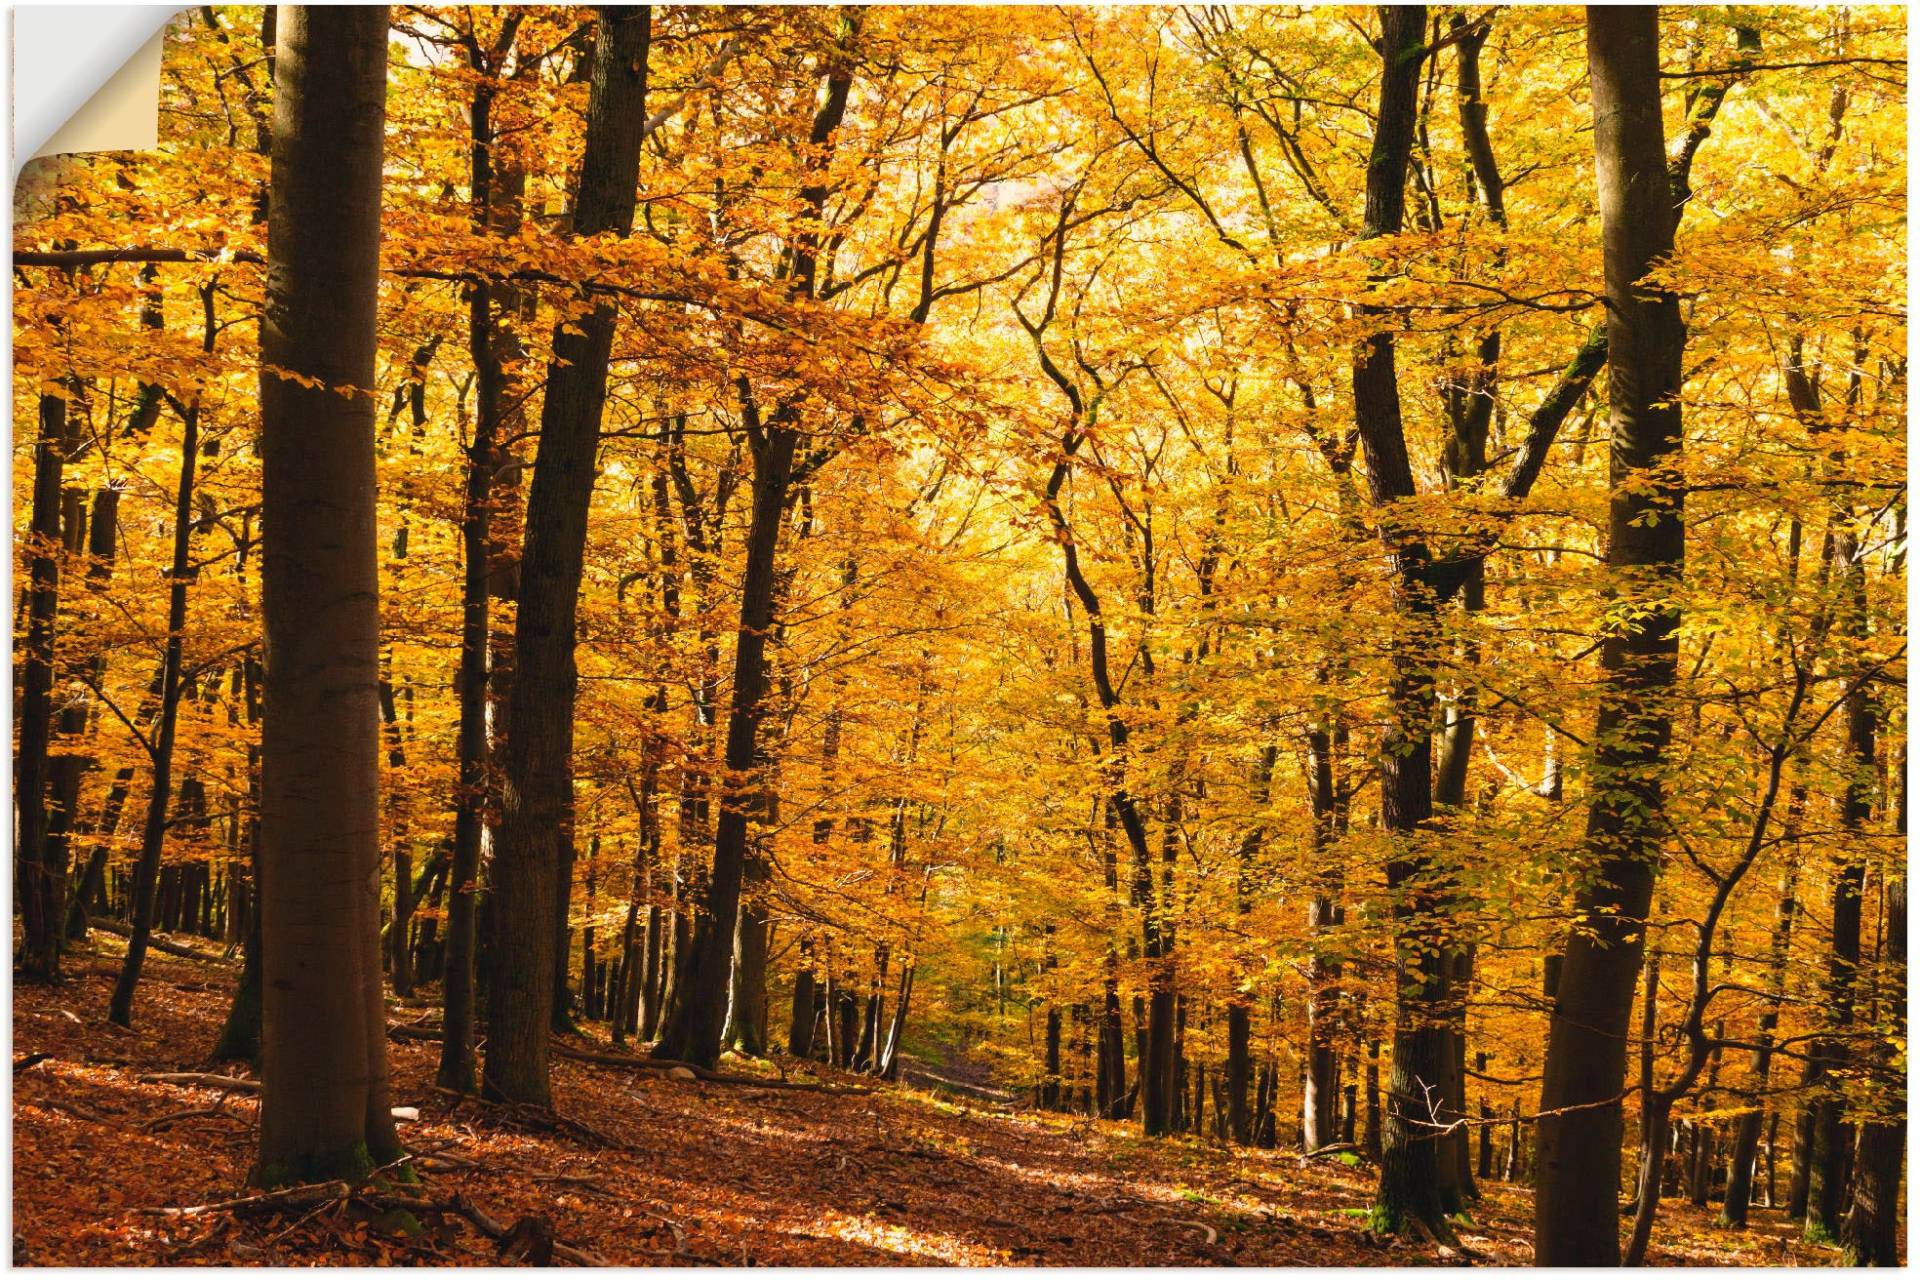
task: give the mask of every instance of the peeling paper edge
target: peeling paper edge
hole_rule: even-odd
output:
[[[16,183],[29,159],[80,152],[153,149],[158,141],[158,104],[164,30],[180,10],[172,4],[120,5],[15,5],[10,15],[11,127],[9,163]]]

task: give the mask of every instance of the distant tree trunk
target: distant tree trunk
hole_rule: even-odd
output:
[[[1753,1107],[1740,1115],[1735,1128],[1727,1183],[1720,1220],[1726,1226],[1746,1227],[1752,1194],[1753,1172],[1760,1139],[1765,1095],[1773,1056],[1773,1039],[1784,994],[1785,969],[1796,910],[1797,865],[1790,864],[1783,876],[1769,958],[1768,973],[1769,1004],[1761,1016],[1749,1076]],[[1789,828],[1797,831],[1801,804],[1798,789],[1790,806]]]
[[[91,830],[102,842],[95,845],[73,892],[68,895],[64,933],[69,942],[86,938],[88,913],[103,896],[108,847],[104,844],[115,832],[103,829],[109,822],[116,829],[132,775],[132,769],[120,769],[109,788],[108,801],[100,824]],[[88,568],[86,576],[90,586],[103,587],[111,577],[118,544],[118,502],[121,490],[110,485],[96,491],[88,533]],[[96,687],[103,684],[106,666],[106,654],[95,656],[90,666]]]
[[[211,1056],[217,1061],[243,1060],[258,1066],[261,1054],[262,1014],[261,971],[262,948],[261,935],[260,812],[261,802],[260,749],[257,744],[248,748],[247,777],[249,820],[246,839],[249,874],[245,892],[248,906],[242,939],[243,967],[226,1020]],[[264,712],[264,660],[252,652],[242,662],[242,706],[247,724],[260,725]]]
[[[1043,1109],[1060,1110],[1061,1102],[1062,1058],[1061,1053],[1061,1016],[1058,1004],[1049,1003],[1046,1016],[1044,1077],[1039,1092],[1038,1102]]]
[[[543,1106],[549,1105],[548,1039],[554,1014],[556,937],[563,849],[571,839],[575,620],[616,312],[603,302],[586,315],[557,326],[526,513],[514,647],[514,688],[508,711],[500,835],[493,859],[488,1037],[483,1087],[492,1096]],[[586,138],[572,223],[576,235],[630,232],[637,200],[638,160],[645,122],[651,10],[644,6],[603,8],[589,97]]]
[[[1586,841],[1597,867],[1576,895],[1574,916],[1590,923],[1570,936],[1551,1023],[1536,1144],[1535,1262],[1541,1266],[1618,1265],[1621,1251],[1615,1197],[1619,1182],[1626,1033],[1661,843],[1665,838],[1661,777],[1671,727],[1664,696],[1674,683],[1679,621],[1677,605],[1632,611],[1602,638],[1603,689],[1595,733],[1594,786]],[[1668,597],[1684,561],[1683,492],[1673,468],[1682,450],[1680,396],[1685,335],[1677,296],[1638,283],[1672,251],[1676,213],[1666,165],[1661,112],[1658,17],[1653,7],[1595,8],[1588,12],[1588,35],[1606,282],[1612,435],[1607,565],[1634,576],[1616,589]]]
[[[180,699],[188,589],[196,573],[191,563],[191,542],[195,519],[193,497],[199,451],[200,402],[197,398],[182,410],[183,434],[176,491],[172,557],[169,569],[168,632],[163,655],[159,718],[150,742],[152,782],[135,873],[133,914],[127,952],[109,1003],[108,1021],[123,1027],[131,1027],[132,1003],[154,923],[154,893],[166,837],[174,743]],[[201,288],[204,327],[203,350],[211,352],[217,335],[213,285]]]
[[[263,614],[267,647],[261,802],[263,1071],[258,1181],[265,1185],[359,1175],[401,1153],[389,1111],[385,1016],[379,952],[379,634],[374,385],[388,15],[386,7],[286,7],[278,32],[267,299],[261,336]]]
[[[1366,1114],[1361,1145],[1370,1158],[1379,1159],[1382,1151],[1382,1126],[1380,1096],[1379,1043],[1376,1039],[1369,1044],[1368,1059],[1365,1071]]]
[[[1337,1037],[1340,1027],[1340,964],[1317,946],[1309,958],[1306,1012],[1308,1027],[1307,1059],[1302,1102],[1302,1146],[1309,1153],[1336,1140],[1339,1098]],[[1310,839],[1316,884],[1308,904],[1308,928],[1316,937],[1338,926],[1343,920],[1338,869],[1329,848],[1336,833],[1338,802],[1333,756],[1333,733],[1321,724],[1308,730],[1308,768],[1313,821]]]
[[[1876,1056],[1877,1084],[1885,1095],[1877,1108],[1882,1114],[1863,1120],[1856,1152],[1851,1204],[1842,1231],[1843,1256],[1847,1265],[1899,1266],[1900,1185],[1906,1135],[1904,1074],[1896,1065],[1890,1045]],[[1892,1043],[1904,1043],[1906,983],[1906,876],[1892,873],[1887,879],[1885,921],[1887,1007]],[[1905,836],[1904,781],[1896,784],[1901,795],[1899,832]]]
[[[852,990],[853,971],[848,970],[836,987],[834,1016],[836,1020],[833,1064],[845,1069],[852,1067],[855,1047],[855,1034],[858,1023],[858,1001]]]
[[[812,959],[813,943],[811,937],[803,937],[799,944],[799,963],[796,973],[788,1035],[788,1052],[792,1057],[805,1058],[811,1053],[813,1026],[816,1014],[816,985]]]
[[[47,858],[46,840],[49,822],[47,790],[60,569],[62,494],[65,461],[76,447],[77,421],[67,412],[71,381],[60,393],[44,392],[39,396],[39,434],[35,445],[27,598],[27,621],[21,664],[18,738],[15,759],[15,796],[17,808],[16,883],[23,923],[23,942],[18,966],[22,980],[53,983],[59,980],[60,889]]]
[[[43,903],[54,949],[61,951],[65,933],[72,835],[83,825],[78,818],[81,783],[93,761],[82,748],[89,717],[89,703],[84,698],[68,697],[54,721],[48,759],[49,791],[46,829],[42,855],[44,883],[51,886],[50,901]],[[62,535],[65,553],[76,560],[86,551],[88,538],[84,490],[67,488],[63,495]],[[100,687],[106,656],[102,652],[90,659],[94,687]],[[105,576],[99,560],[89,565],[87,577],[91,585]]]
[[[1852,1025],[1860,955],[1865,858],[1862,847],[1872,809],[1876,764],[1877,710],[1865,681],[1857,681],[1846,694],[1844,708],[1847,754],[1846,782],[1841,805],[1842,855],[1835,868],[1830,906],[1831,942],[1824,990],[1826,1027],[1832,1034],[1816,1043],[1812,1060],[1819,1066],[1822,1087],[1814,1097],[1805,1234],[1809,1240],[1829,1242],[1840,1240],[1846,1203],[1845,1171],[1851,1129],[1843,1120],[1842,1100],[1827,1082],[1848,1065],[1851,1054],[1844,1037]],[[1865,571],[1849,521],[1843,521],[1833,540],[1834,569],[1844,591],[1839,630],[1857,645],[1865,641],[1867,630]]]
[[[1242,1145],[1250,1144],[1252,1137],[1252,1126],[1248,1093],[1251,1070],[1251,1006],[1245,1000],[1237,1000],[1228,1006],[1228,1058],[1226,1088],[1227,1128],[1233,1142]]]

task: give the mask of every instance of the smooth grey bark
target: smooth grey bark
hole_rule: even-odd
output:
[[[1664,700],[1675,680],[1679,619],[1677,607],[1663,606],[1638,613],[1603,637],[1602,700],[1595,733],[1594,785],[1575,915],[1592,923],[1569,938],[1550,1030],[1536,1145],[1535,1262],[1541,1265],[1615,1265],[1621,1260],[1617,1209],[1627,1026],[1661,840],[1662,770],[1671,728]],[[1666,166],[1660,104],[1658,12],[1650,7],[1595,8],[1588,11],[1588,46],[1594,105],[1596,169],[1605,263],[1612,433],[1607,561],[1622,592],[1667,594],[1684,561],[1683,493],[1674,470],[1682,449],[1680,396],[1685,335],[1677,296],[1640,283],[1672,250],[1676,214]]]
[[[279,14],[266,301],[261,330],[262,582],[266,654],[260,827],[263,1036],[259,1182],[266,1185],[359,1174],[400,1154],[390,1113],[380,954],[379,633],[374,389],[388,22],[386,6],[288,6]]]

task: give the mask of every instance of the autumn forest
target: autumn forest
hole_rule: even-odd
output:
[[[1899,1265],[1906,1231],[1906,14],[1877,7],[353,6],[184,8],[166,29],[157,150],[43,157],[26,166],[13,205],[14,1260],[50,1264],[1166,1264]]]

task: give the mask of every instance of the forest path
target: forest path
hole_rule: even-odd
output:
[[[1236,1152],[1186,1139],[1148,1144],[1131,1127],[1020,1113],[903,1087],[858,1096],[720,1085],[556,1058],[554,1092],[561,1113],[620,1145],[601,1148],[587,1134],[530,1130],[522,1118],[440,1093],[433,1087],[434,1045],[393,1041],[394,1103],[420,1111],[400,1131],[427,1171],[424,1196],[463,1194],[503,1224],[529,1213],[549,1217],[557,1239],[619,1264],[998,1265],[1379,1265],[1460,1261],[1424,1247],[1378,1241],[1363,1230],[1372,1171],[1270,1151]],[[225,1009],[234,967],[155,957],[129,1034],[102,1022],[118,940],[103,940],[100,954],[75,956],[64,988],[15,991],[14,1056],[53,1055],[15,1074],[15,1257],[46,1264],[486,1263],[496,1258],[493,1244],[449,1219],[419,1237],[388,1233],[356,1205],[323,1206],[309,1217],[156,1216],[141,1210],[211,1203],[242,1195],[254,1141],[254,1099],[197,1086],[139,1081],[146,1073],[201,1070]],[[1697,1241],[1698,1249],[1655,1250],[1659,1262],[1833,1262],[1833,1252],[1800,1247],[1770,1212],[1748,1234],[1710,1233],[1697,1211],[1663,1206],[1663,1238]],[[1530,1205],[1522,1188],[1493,1184],[1461,1241],[1482,1262],[1522,1263],[1530,1256]]]

